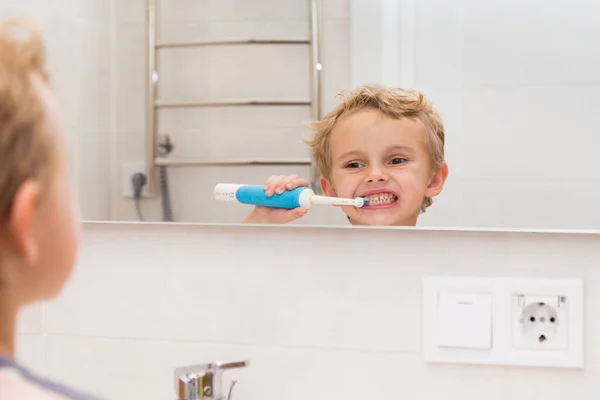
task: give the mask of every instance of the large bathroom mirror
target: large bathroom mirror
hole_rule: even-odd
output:
[[[600,216],[596,204],[600,194],[600,169],[596,167],[600,139],[596,119],[600,95],[600,53],[596,39],[600,33],[600,7],[591,0],[175,0],[113,0],[80,25],[65,26],[58,17],[43,22],[44,28],[63,31],[62,43],[48,43],[51,72],[62,103],[73,150],[75,176],[83,217],[87,220],[240,223],[253,207],[215,201],[212,191],[217,183],[261,184],[271,175],[297,174],[315,183],[318,178],[303,140],[308,132],[304,124],[332,110],[338,93],[370,82],[422,90],[441,114],[446,130],[445,152],[450,171],[444,189],[419,220],[418,226],[559,229],[600,229]],[[348,220],[338,207],[316,206],[293,224],[348,225]],[[132,174],[153,171],[139,201],[133,200]],[[16,6],[3,12],[29,11]]]

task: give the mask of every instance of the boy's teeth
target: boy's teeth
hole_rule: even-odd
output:
[[[396,196],[390,193],[386,193],[384,194],[383,194],[368,196],[369,204],[378,205],[385,204],[389,204],[395,201],[396,200]]]

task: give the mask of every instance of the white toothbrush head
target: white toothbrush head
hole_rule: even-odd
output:
[[[356,197],[358,198],[355,198],[354,203],[355,207],[362,208],[360,207],[367,206],[369,202],[370,201],[366,198],[360,197]]]

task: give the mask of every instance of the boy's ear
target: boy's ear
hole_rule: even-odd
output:
[[[442,167],[431,179],[429,183],[425,192],[425,197],[429,197],[432,198],[438,195],[442,192],[445,182],[448,176],[448,166],[445,162]]]
[[[325,195],[331,197],[336,197],[335,191],[330,183],[327,179],[322,176],[320,178],[320,186],[321,190],[324,194]]]
[[[14,198],[8,222],[8,231],[10,239],[10,243],[14,251],[25,263],[32,264],[36,262],[38,257],[38,246],[35,237],[34,215],[39,201],[40,191],[40,186],[37,182],[29,180],[23,183],[19,188]]]

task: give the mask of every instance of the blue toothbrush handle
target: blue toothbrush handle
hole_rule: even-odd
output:
[[[216,199],[221,200],[241,203],[250,205],[268,207],[286,209],[294,209],[299,207],[310,208],[310,198],[314,193],[309,187],[299,187],[291,190],[287,190],[280,194],[275,193],[271,196],[267,196],[263,185],[220,184],[215,187],[214,195]]]

